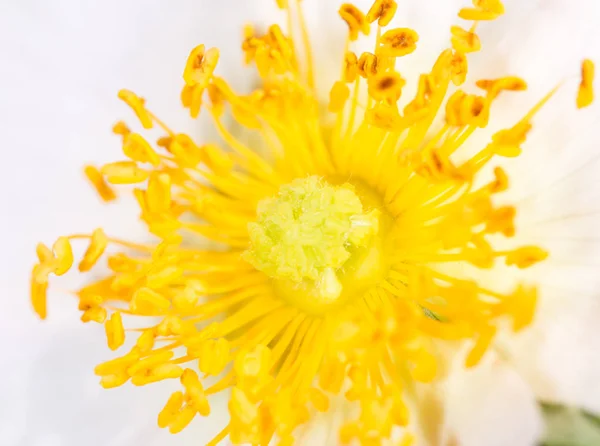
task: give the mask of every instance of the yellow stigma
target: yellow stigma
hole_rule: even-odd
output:
[[[259,201],[257,212],[257,221],[248,224],[250,247],[244,254],[244,258],[256,268],[274,279],[285,282],[292,288],[301,288],[313,296],[329,301],[339,298],[343,289],[341,280],[346,266],[350,268],[352,262],[363,253],[379,230],[379,213],[377,209],[365,210],[362,203],[353,186],[347,183],[340,186],[333,186],[316,176],[301,178],[281,187],[276,197]]]

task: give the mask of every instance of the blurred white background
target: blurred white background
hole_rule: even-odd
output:
[[[109,132],[113,123],[122,118],[133,120],[129,110],[115,97],[119,88],[129,88],[147,98],[152,110],[179,130],[201,137],[203,126],[190,121],[179,103],[182,69],[189,50],[198,43],[221,47],[220,72],[244,89],[254,81],[250,70],[241,72],[240,30],[244,22],[267,23],[277,17],[274,0],[0,0],[0,115],[2,166],[0,177],[0,224],[4,247],[0,270],[0,445],[4,446],[101,446],[202,444],[222,428],[224,402],[214,402],[215,420],[195,423],[176,438],[156,428],[156,416],[172,389],[170,383],[140,388],[130,386],[103,392],[93,374],[93,366],[110,357],[101,326],[81,324],[74,299],[59,290],[79,284],[76,276],[57,281],[49,298],[49,319],[42,324],[29,306],[28,285],[37,241],[51,242],[61,234],[89,231],[101,225],[109,234],[137,239],[144,237],[132,199],[124,198],[109,206],[102,205],[83,177],[81,166],[90,162],[98,164],[121,158],[119,140]],[[523,231],[555,249],[555,261],[539,274],[547,292],[535,328],[515,342],[510,340],[514,353],[509,365],[494,360],[479,371],[457,376],[448,392],[449,421],[461,439],[461,445],[528,445],[540,431],[540,421],[533,404],[534,394],[600,410],[600,368],[598,282],[600,235],[600,188],[599,184],[600,116],[598,104],[580,113],[573,107],[580,61],[585,55],[600,63],[600,6],[596,0],[510,0],[505,18],[479,28],[485,51],[472,57],[473,78],[517,74],[530,81],[530,92],[499,101],[498,121],[509,123],[560,80],[568,79],[563,90],[538,118],[524,158],[515,164],[514,193],[524,204]],[[420,49],[400,71],[408,77],[425,70],[448,40],[449,28],[463,0],[400,0],[399,19],[404,26],[415,27],[421,36]],[[344,28],[335,12],[341,1],[305,0],[321,74],[331,73]]]

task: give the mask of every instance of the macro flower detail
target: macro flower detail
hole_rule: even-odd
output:
[[[208,113],[223,144],[201,143],[171,128],[147,108],[146,100],[125,89],[117,95],[132,109],[142,128],[162,132],[154,142],[120,121],[112,129],[122,142],[124,159],[98,166],[85,166],[85,175],[103,201],[114,201],[122,187],[132,192],[140,208],[140,217],[157,241],[154,245],[137,243],[108,236],[102,229],[58,238],[51,248],[40,242],[31,279],[31,301],[38,316],[46,319],[49,276],[66,274],[75,263],[72,244],[84,240],[88,246],[77,268],[84,274],[105,259],[109,272],[76,291],[82,321],[103,324],[109,349],[123,353],[95,367],[102,387],[143,386],[170,379],[174,393],[157,407],[159,426],[177,434],[196,418],[211,414],[210,396],[230,390],[228,422],[210,444],[216,444],[227,437],[234,443],[269,444],[273,439],[291,445],[299,427],[330,408],[332,398],[339,396],[358,409],[345,420],[338,434],[342,443],[379,444],[399,430],[404,446],[414,441],[408,391],[414,381],[429,382],[436,378],[440,362],[438,343],[463,340],[469,347],[463,366],[476,367],[502,329],[522,330],[533,321],[538,294],[535,286],[524,282],[511,291],[496,291],[479,279],[477,270],[526,269],[546,259],[550,253],[536,245],[506,247],[515,233],[516,206],[496,204],[496,196],[509,189],[509,175],[494,161],[520,156],[537,112],[553,95],[554,89],[476,152],[469,138],[493,119],[493,103],[498,97],[527,89],[526,81],[516,76],[477,80],[477,95],[460,89],[468,73],[468,55],[482,48],[476,29],[480,22],[498,18],[505,12],[500,0],[476,0],[458,16],[472,24],[449,29],[449,47],[441,53],[429,72],[407,80],[395,62],[418,49],[419,35],[407,26],[388,29],[398,6],[395,0],[376,0],[366,14],[351,4],[343,4],[338,13],[348,26],[347,46],[339,56],[341,75],[329,88],[327,105],[316,94],[314,65],[300,2],[277,1],[299,33],[273,25],[262,34],[247,26],[241,46],[247,63],[254,66],[263,82],[252,92],[239,94],[218,74],[219,50],[199,45],[192,50],[184,67],[181,101],[192,118]],[[588,106],[593,100],[593,63],[585,59],[576,107]],[[229,116],[259,137],[248,143],[226,125]],[[370,34],[373,26],[375,37],[373,52],[357,52],[353,42]],[[414,98],[402,93],[409,82],[417,86]]]

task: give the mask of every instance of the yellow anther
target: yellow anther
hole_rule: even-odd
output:
[[[112,201],[116,199],[116,194],[112,188],[108,184],[104,179],[103,175],[100,172],[96,167],[89,165],[85,167],[84,172],[86,176],[90,182],[94,187],[96,191],[103,201],[108,202]]]
[[[368,92],[371,97],[377,101],[381,101],[385,100],[391,103],[396,102],[401,96],[402,89],[406,82],[400,75],[399,73],[393,71],[391,72],[386,72],[375,75],[368,80]]]
[[[147,368],[140,373],[132,376],[131,379],[132,384],[138,386],[142,386],[168,379],[175,379],[180,377],[183,372],[182,368],[174,364],[167,363],[157,365],[151,368]]]
[[[408,108],[414,111],[421,109],[427,106],[435,89],[435,85],[433,77],[431,75],[423,74],[419,76],[418,89],[414,99]]]
[[[370,28],[369,23],[363,13],[355,6],[346,2],[340,7],[339,12],[340,16],[347,24],[349,28],[349,37],[351,41],[357,40],[360,32],[361,32],[365,35],[369,35]]]
[[[105,323],[105,329],[107,340],[108,346],[111,350],[115,350],[119,348],[124,343],[125,339],[125,334],[122,319],[121,313],[117,311],[113,313],[109,319]]]
[[[43,243],[38,243],[36,249],[36,253],[40,262],[41,263],[34,268],[34,280],[40,283],[45,283],[48,281],[48,277],[51,273],[57,274],[61,266],[59,260],[55,257],[56,248],[55,244],[55,253]],[[70,266],[60,273],[64,274]],[[72,252],[71,254],[71,263],[72,261]],[[66,247],[62,247],[63,249],[67,249]],[[70,244],[68,248],[70,251]],[[63,267],[64,269],[64,262]]]
[[[166,148],[173,154],[176,159],[177,163],[185,167],[195,168],[202,160],[202,151],[187,134],[177,134],[175,137],[171,138],[167,141],[168,143]]]
[[[334,113],[341,111],[344,107],[344,106],[350,95],[350,90],[344,82],[338,81],[333,85],[329,95],[330,99],[329,101],[328,110]]]
[[[159,365],[152,369],[151,373],[153,377],[157,380],[170,379],[180,378],[183,373],[183,369],[179,366],[175,364],[167,363]],[[134,379],[132,381],[135,385]]]
[[[186,84],[182,89],[180,97],[181,99],[182,105],[190,110],[190,116],[193,118],[197,118],[200,112],[201,107],[202,103],[202,98],[205,88],[199,84],[189,85]]]
[[[446,105],[446,122],[450,125],[458,126],[473,125],[480,127],[486,127],[489,117],[489,107],[485,98],[480,96],[467,94],[459,90],[450,97]]]
[[[478,337],[473,347],[468,354],[465,363],[465,367],[469,368],[473,367],[478,364],[488,349],[496,333],[496,328],[492,326],[488,326],[483,328]]]
[[[337,358],[332,358],[323,364],[319,378],[319,386],[324,390],[336,394],[340,393],[345,377],[345,364]]]
[[[159,314],[167,310],[170,306],[170,301],[161,294],[149,288],[139,288],[134,294],[130,302],[130,310],[135,313],[142,314]]]
[[[92,308],[99,307],[104,301],[100,295],[88,293],[80,293],[80,299],[78,307],[79,310],[84,311]]]
[[[510,307],[513,318],[513,329],[515,332],[521,330],[527,326],[530,325],[534,317],[538,296],[537,289],[534,287],[527,287],[519,285],[512,294],[508,303]]]
[[[452,36],[451,39],[452,45],[455,50],[461,53],[467,53],[479,51],[481,48],[481,44],[478,36],[473,32],[464,30],[464,29],[458,26],[451,26],[451,32]]]
[[[463,176],[459,170],[452,163],[448,157],[443,155],[437,150],[432,150],[423,156],[423,162],[422,167],[416,170],[419,174],[434,180],[437,179],[448,180],[446,179],[464,180]]]
[[[119,253],[112,255],[108,258],[108,266],[112,271],[119,272],[134,272],[138,270],[140,265],[136,260],[130,257],[123,253]]]
[[[521,121],[509,129],[501,130],[492,136],[492,142],[488,147],[492,150],[494,154],[505,157],[517,157],[521,152],[521,145],[526,139],[527,134],[533,126],[527,121]]]
[[[398,6],[395,0],[376,0],[372,6],[367,13],[366,18],[369,23],[372,23],[376,20],[378,20],[378,26],[384,26],[388,25],[393,18]]]
[[[400,130],[403,126],[403,120],[399,113],[396,105],[391,105],[384,103],[380,103],[375,105],[372,109],[367,110],[365,118],[366,122],[377,127],[387,130],[392,131]]]
[[[354,82],[358,74],[358,58],[354,52],[346,52],[344,60],[344,69],[343,80],[348,83]]]
[[[186,329],[186,323],[179,317],[175,315],[171,314],[166,316],[160,324],[156,327],[156,331],[157,335],[162,336],[176,336],[180,335],[184,333]]]
[[[408,28],[397,28],[386,31],[380,38],[380,46],[377,53],[383,56],[398,57],[404,56],[413,52],[416,48],[416,43],[419,38],[418,34],[413,30]]]
[[[255,427],[254,422],[258,419],[259,413],[258,405],[252,401],[244,390],[236,386],[232,388],[231,395],[228,406],[230,417],[230,435],[231,441],[235,444],[241,444],[245,443],[256,444],[260,443],[259,433]]]
[[[206,398],[203,387],[196,372],[189,368],[185,370],[181,376],[181,384],[185,387],[188,406],[203,416],[208,416],[210,413],[210,407]]]
[[[127,371],[131,366],[138,362],[140,358],[139,352],[133,351],[133,350],[123,356],[113,359],[100,364],[95,367],[94,373],[99,376],[104,376],[114,374],[123,373]]]
[[[131,376],[141,374],[141,375],[145,374],[149,371],[158,366],[163,364],[170,360],[174,355],[173,351],[163,351],[156,353],[154,353],[146,358],[137,361],[127,367],[127,372]]]
[[[581,70],[581,81],[579,87],[577,98],[577,108],[583,108],[589,106],[593,102],[594,94],[593,90],[594,72],[594,65],[592,61],[586,58],[582,63]]]
[[[218,146],[214,144],[206,144],[200,148],[202,162],[216,174],[223,176],[228,174],[232,170],[234,163],[230,154],[226,152]]]
[[[252,24],[247,24],[243,26],[243,32],[242,49],[245,53],[245,62],[248,64],[253,60],[254,56],[254,52],[258,43],[261,40],[257,38],[257,34],[255,28]]]
[[[118,92],[118,97],[131,107],[145,129],[149,129],[153,127],[153,124],[151,116],[145,108],[145,100],[134,93],[128,90],[123,89]]]
[[[516,209],[512,206],[503,206],[490,213],[486,226],[486,232],[493,233],[499,232],[503,233],[506,237],[510,237],[514,236],[515,232],[514,219],[516,215]]]
[[[446,49],[439,55],[435,62],[429,75],[431,76],[433,84],[436,85],[443,84],[448,77],[454,52],[456,52],[451,49]]]
[[[36,254],[40,263],[44,264],[51,263],[55,260],[54,254],[50,248],[44,244],[42,243],[38,243],[36,247]]]
[[[465,20],[472,20],[476,21],[489,20],[493,20],[504,14],[504,6],[500,0],[472,0],[474,7],[472,8],[464,8],[460,10],[458,16]]]
[[[219,56],[219,50],[216,48],[211,48],[205,52],[205,46],[201,43],[191,51],[186,64],[183,75],[183,78],[187,86],[193,87],[198,86],[201,88],[205,88],[209,82],[218,62]]]
[[[199,358],[199,370],[204,373],[215,376],[221,373],[230,360],[230,347],[228,341],[223,338],[206,340],[200,345]]]
[[[171,206],[171,178],[168,174],[153,172],[149,178],[146,193],[146,201],[150,212],[159,213],[167,212]]]
[[[92,307],[87,309],[82,313],[81,317],[81,321],[85,323],[92,321],[96,322],[101,324],[105,322],[107,316],[107,312],[105,308],[97,306],[98,307]]]
[[[521,269],[529,267],[541,261],[545,260],[548,256],[548,252],[537,246],[525,246],[510,252],[506,255],[505,261],[506,265],[514,265]]]
[[[48,285],[46,281],[41,283],[36,280],[38,265],[33,268],[32,277],[30,283],[30,292],[31,302],[34,310],[38,315],[41,319],[45,319],[47,315],[47,289]]]
[[[357,62],[358,75],[359,73],[362,78],[368,78],[377,74],[379,70],[378,68],[379,60],[374,54],[367,52],[363,52]]]
[[[527,89],[527,84],[522,78],[511,76],[493,80],[480,80],[476,82],[477,86],[487,91],[490,99],[493,99],[498,96],[501,91],[523,91]]]
[[[239,353],[234,360],[234,369],[237,379],[238,386],[245,391],[254,394],[260,390],[260,388],[270,381],[271,355],[270,349],[264,346],[259,344],[249,351]]]
[[[177,391],[172,394],[158,416],[158,426],[162,428],[166,428],[174,421],[176,417],[179,413],[182,407],[184,398],[182,391]]]
[[[54,255],[57,261],[56,267],[53,273],[58,276],[65,274],[71,267],[73,263],[73,255],[71,245],[69,239],[66,237],[59,237],[53,246]]]
[[[117,135],[121,135],[119,136],[125,137],[131,133],[131,131],[129,127],[122,121],[119,121],[113,126],[112,131]]]
[[[125,373],[117,373],[115,374],[111,374],[102,376],[100,382],[101,386],[105,389],[109,389],[121,386],[129,380],[129,375]]]
[[[188,426],[196,415],[197,411],[192,407],[186,406],[175,416],[169,426],[169,431],[172,435],[180,432]]]
[[[268,373],[271,363],[271,353],[269,349],[263,345],[258,344],[253,350],[247,352],[238,354],[236,357],[234,369],[239,379],[248,378],[252,378],[259,377]]]
[[[135,161],[120,161],[117,162],[106,164],[100,169],[100,173],[105,176],[108,182],[114,184],[132,184],[144,181],[148,178],[149,172],[139,167]]]
[[[269,27],[267,36],[269,39],[269,43],[272,48],[280,52],[284,59],[290,59],[293,55],[293,51],[292,46],[289,39],[284,35],[279,25],[274,24]]]
[[[489,188],[491,193],[496,193],[504,191],[508,189],[509,182],[508,177],[504,170],[500,167],[495,167],[494,172],[495,179],[491,184],[490,182]]]
[[[179,310],[184,312],[188,311],[192,309],[198,304],[200,296],[203,291],[201,287],[188,284],[182,291],[177,293],[173,298],[173,303],[175,307]]]
[[[90,243],[78,267],[81,272],[89,271],[93,267],[104,252],[108,244],[108,239],[102,229],[98,227],[92,234]]]
[[[149,272],[146,278],[146,284],[151,288],[157,289],[169,284],[180,277],[183,273],[181,267],[173,265],[168,265],[153,269]]]
[[[229,86],[225,81],[219,78],[215,78],[212,83],[208,86],[207,91],[208,95],[212,108],[212,112],[218,116],[222,115],[225,109],[225,105],[228,95],[234,95]]]
[[[145,163],[149,163],[156,167],[160,164],[160,160],[159,156],[145,139],[140,135],[136,133],[132,133],[123,138],[123,151],[126,156],[134,161]]]
[[[147,353],[151,351],[154,345],[155,339],[156,334],[154,329],[150,328],[143,331],[136,341],[136,345],[140,352],[141,353]]]
[[[453,51],[451,62],[450,60],[451,79],[454,85],[459,86],[463,84],[466,79],[468,69],[468,65],[467,58],[463,53],[457,51]]]
[[[44,263],[41,263],[35,266],[34,269],[33,280],[41,284],[43,283],[47,283],[49,275],[54,272],[57,266],[56,259],[52,258],[51,260]]]

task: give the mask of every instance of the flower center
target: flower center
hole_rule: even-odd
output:
[[[382,214],[376,207],[366,209],[354,187],[347,183],[335,186],[315,176],[301,178],[281,187],[277,196],[259,201],[256,221],[248,225],[250,248],[244,254],[244,258],[256,268],[272,278],[276,292],[290,302],[306,311],[319,313],[338,305],[371,286],[380,278],[382,267],[382,229],[380,225]]]

